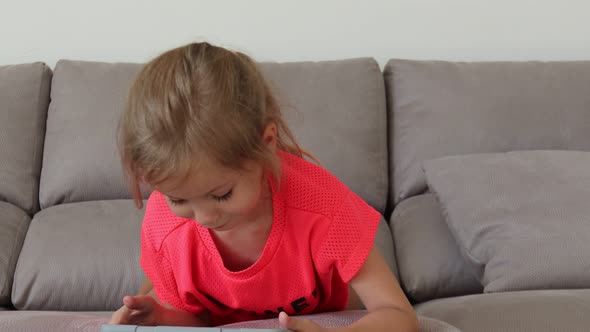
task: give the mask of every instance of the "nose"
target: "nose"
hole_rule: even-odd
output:
[[[215,223],[219,216],[217,212],[215,210],[211,209],[205,209],[202,207],[198,208],[193,208],[193,216],[196,221],[200,224],[204,226],[210,225]]]

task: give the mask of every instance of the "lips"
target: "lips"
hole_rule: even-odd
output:
[[[199,225],[208,229],[216,230],[225,226],[228,223],[226,223],[215,225],[215,223],[207,223],[207,224],[199,222],[200,221],[194,220]]]
[[[212,227],[208,227],[208,228],[216,231],[223,230],[223,228],[229,224],[229,222],[225,222],[227,223],[224,223],[218,226]]]

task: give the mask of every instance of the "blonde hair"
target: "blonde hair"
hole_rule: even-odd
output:
[[[277,148],[301,157],[307,156],[317,162],[315,157],[301,148],[283,119],[278,103],[254,61],[245,54],[232,51],[206,43],[193,43],[164,52],[144,66],[136,78],[130,90],[126,109],[122,115],[119,127],[119,146],[122,162],[136,205],[141,208],[143,204],[143,197],[140,187],[142,183],[155,185],[172,178],[186,178],[197,161],[204,156],[228,168],[240,170],[246,161],[260,162],[276,179],[280,180],[280,166],[277,156],[264,144],[262,136],[267,125],[274,123],[277,127]]]

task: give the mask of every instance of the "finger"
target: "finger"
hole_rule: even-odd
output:
[[[127,323],[125,324],[136,325],[143,325],[143,324],[149,314],[145,311],[132,311],[127,317]]]
[[[130,311],[126,306],[122,306],[122,307],[112,314],[110,322],[109,320],[109,324],[126,324],[127,322],[127,316],[129,315]]]
[[[320,331],[321,327],[315,323],[309,320],[291,317],[284,312],[279,313],[279,321],[282,329],[285,329],[293,331]]]
[[[140,296],[125,296],[123,300],[123,302],[128,309],[142,311],[149,311],[153,309],[153,301],[150,301],[151,297],[147,295],[144,295]]]

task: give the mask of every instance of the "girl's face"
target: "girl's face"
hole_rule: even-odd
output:
[[[229,230],[241,223],[260,219],[269,210],[264,208],[271,198],[270,188],[264,174],[263,167],[257,163],[251,162],[246,164],[244,170],[238,171],[221,167],[211,162],[203,161],[189,176],[186,181],[179,184],[172,181],[165,181],[155,188],[165,195],[170,209],[180,217],[192,219],[204,227],[217,231]]]

